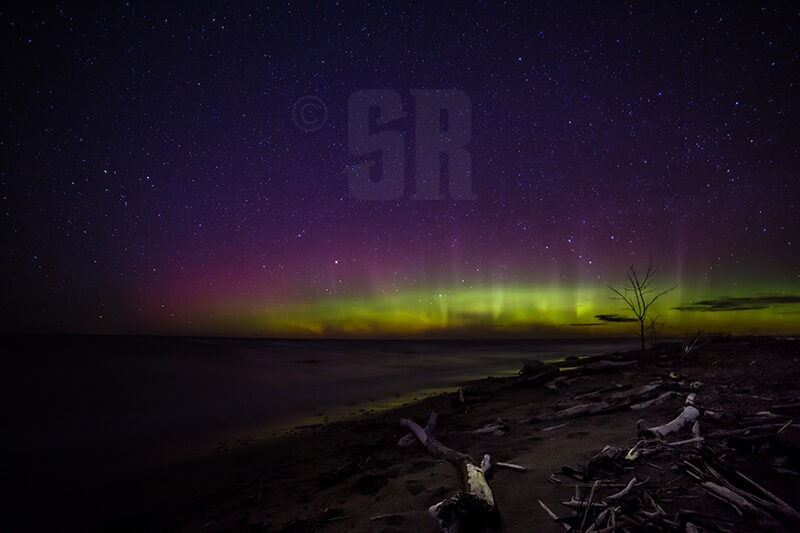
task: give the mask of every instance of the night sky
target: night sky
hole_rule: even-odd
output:
[[[38,8],[2,8],[2,124],[0,128],[0,190],[2,194],[2,330],[8,332],[136,333],[219,335],[409,337],[589,336],[625,333],[627,325],[605,315],[625,314],[606,284],[621,285],[628,264],[657,264],[659,287],[679,286],[656,305],[668,335],[703,329],[739,333],[800,333],[800,208],[799,10],[796,3],[685,3],[555,2],[417,6],[316,3],[170,6],[166,3],[117,2],[103,8],[61,4]],[[415,93],[420,90],[461,90],[471,104],[471,199],[454,199],[447,186],[454,177],[442,174],[440,199],[415,199]],[[392,90],[401,97],[404,116],[381,126],[371,110],[372,132],[393,131],[404,140],[405,181],[399,199],[371,200],[352,194],[348,167],[383,157],[355,155],[349,145],[348,103],[354,91]],[[314,97],[325,109],[296,108],[302,97]],[[440,115],[444,133],[459,117]]]

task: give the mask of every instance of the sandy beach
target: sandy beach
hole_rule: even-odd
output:
[[[744,510],[742,517],[728,504],[706,493],[681,462],[699,462],[721,451],[722,458],[797,510],[800,503],[800,430],[795,422],[800,413],[799,341],[766,339],[729,339],[710,342],[684,358],[679,344],[664,345],[644,353],[611,354],[594,359],[635,362],[609,372],[566,372],[552,385],[530,381],[530,375],[473,380],[458,392],[443,393],[341,422],[299,427],[279,437],[263,435],[217,442],[206,454],[170,467],[108,480],[99,491],[87,479],[75,479],[74,491],[60,486],[28,487],[40,502],[56,513],[15,514],[32,529],[56,522],[70,529],[148,531],[439,531],[439,526],[426,509],[462,488],[458,472],[450,463],[430,456],[420,444],[397,445],[407,432],[398,421],[406,416],[424,425],[431,411],[439,413],[436,435],[444,444],[478,459],[488,452],[493,460],[524,466],[524,472],[494,467],[487,477],[499,510],[499,531],[559,531],[564,529],[541,508],[539,500],[561,518],[573,512],[561,504],[579,491],[584,495],[594,480],[601,480],[603,496],[618,491],[635,476],[639,482],[629,496],[639,502],[655,500],[671,521],[685,528],[691,512],[699,512],[693,523],[711,530],[746,531],[792,529],[785,521],[772,522]],[[636,429],[666,424],[680,413],[686,396],[694,392],[700,407],[699,432],[710,436],[700,445],[693,443],[633,461],[617,461],[612,468],[587,475],[586,464],[607,445],[628,451],[641,439]],[[672,392],[664,402],[637,410],[627,405],[596,414],[555,420],[559,410],[627,394],[649,384],[659,384],[654,393]],[[773,417],[775,428],[752,436],[712,437],[766,413]],[[665,440],[678,441],[693,437],[686,428]],[[502,429],[489,432],[475,432],[499,420]],[[576,361],[558,362],[562,370]],[[649,393],[636,400],[659,397]]]

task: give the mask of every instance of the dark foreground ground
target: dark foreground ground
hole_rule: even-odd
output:
[[[791,519],[735,507],[708,494],[701,483],[715,481],[712,471],[753,493],[764,495],[734,473],[738,470],[797,510],[800,504],[800,341],[761,339],[731,339],[710,342],[685,358],[679,345],[665,345],[644,354],[610,354],[605,360],[634,360],[637,364],[610,372],[595,373],[581,370],[566,373],[549,386],[520,377],[481,380],[464,387],[463,403],[454,393],[444,394],[350,421],[302,428],[279,438],[254,438],[219,442],[207,456],[147,475],[111,480],[99,490],[77,477],[74,483],[37,487],[11,486],[20,490],[3,520],[24,530],[180,531],[438,531],[437,523],[427,514],[427,508],[461,488],[457,472],[450,464],[430,457],[420,445],[398,446],[406,431],[398,424],[399,417],[411,417],[423,424],[432,410],[438,411],[437,437],[445,444],[480,459],[487,452],[493,459],[525,466],[525,473],[495,468],[489,480],[499,509],[502,531],[564,531],[540,506],[539,499],[562,518],[573,512],[560,503],[578,494],[584,500],[594,480],[601,480],[595,501],[619,490],[635,475],[639,482],[620,503],[619,527],[634,531],[649,513],[662,529],[685,530],[687,521],[709,531],[797,530]],[[636,429],[664,424],[681,413],[687,393],[696,393],[701,415],[698,428],[705,441],[669,447],[629,461],[623,457],[640,439]],[[575,405],[595,404],[652,382],[659,386],[636,401],[675,391],[663,404],[633,410],[628,403],[608,412],[560,420],[532,420]],[[620,449],[605,463],[589,462],[606,444]],[[490,433],[473,433],[501,417],[504,430]],[[670,443],[693,437],[690,428],[664,439]]]

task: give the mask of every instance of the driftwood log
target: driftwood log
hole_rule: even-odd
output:
[[[660,405],[664,403],[674,397],[682,395],[676,391],[667,391],[658,396],[658,397],[631,405],[631,409],[635,410],[639,410],[647,408],[654,405]]]
[[[489,456],[485,455],[481,464],[476,464],[469,455],[443,445],[434,435],[434,431],[438,414],[432,411],[425,429],[410,419],[404,418],[399,422],[413,434],[431,456],[448,461],[458,469],[465,489],[428,508],[429,513],[438,520],[442,530],[447,533],[459,533],[478,532],[493,529],[499,524],[499,516],[492,491],[485,477],[485,472],[492,466]]]
[[[618,405],[611,405],[606,402],[598,402],[596,403],[582,404],[560,410],[552,413],[548,413],[537,415],[531,418],[531,422],[546,421],[551,421],[567,419],[607,412],[620,408]]]

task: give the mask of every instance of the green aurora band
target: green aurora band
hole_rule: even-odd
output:
[[[561,338],[629,335],[634,323],[602,321],[597,315],[615,315],[626,318],[633,316],[621,301],[613,299],[608,287],[599,283],[590,286],[504,285],[485,287],[460,287],[447,290],[403,290],[344,296],[325,295],[298,302],[265,305],[245,298],[212,306],[182,318],[188,329],[195,332],[278,337],[363,338]],[[800,302],[789,290],[773,290],[767,294],[751,290],[711,294],[679,287],[657,301],[650,314],[665,324],[661,336],[683,335],[701,328],[709,332],[724,332],[734,334],[791,334],[800,332]],[[721,310],[713,306],[699,310],[675,309],[709,301],[733,301],[737,304]]]

